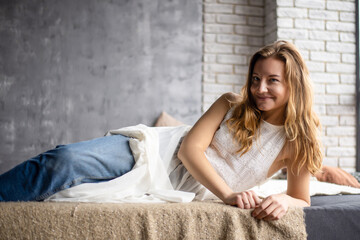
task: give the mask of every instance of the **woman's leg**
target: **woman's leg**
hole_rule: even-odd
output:
[[[97,182],[109,180],[120,176],[131,170],[135,163],[129,145],[129,138],[121,135],[109,136],[67,145],[61,145],[26,161],[0,176],[0,201],[23,201],[42,200],[59,191],[82,183]]]

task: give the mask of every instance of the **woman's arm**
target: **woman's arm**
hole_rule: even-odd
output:
[[[234,193],[222,178],[218,174],[207,159],[204,153],[210,144],[215,133],[222,121],[224,117],[230,108],[230,103],[236,101],[240,96],[233,93],[226,93],[220,97],[198,121],[184,139],[178,152],[178,156],[192,176],[203,185],[218,197],[225,203],[231,205],[235,205],[242,208],[254,208],[261,200],[251,191],[239,193]]]
[[[310,196],[309,191],[310,179],[311,173],[304,167],[300,170],[299,175],[294,174],[291,170],[291,161],[286,161],[287,169],[287,190],[286,194],[280,194],[272,195],[264,199],[260,205],[253,210],[252,215],[258,219],[271,220],[275,220],[279,219],[285,215],[287,211],[289,206],[293,206],[304,207],[310,206]]]
[[[232,193],[232,191],[222,178],[217,173],[210,163],[206,158],[204,153],[210,144],[215,133],[222,121],[225,115],[230,108],[230,104],[229,100],[233,101],[236,95],[232,93],[226,93],[220,97],[196,123],[192,128],[184,139],[180,147],[178,154],[179,159],[181,160],[186,168],[194,178],[221,199],[223,200]]]

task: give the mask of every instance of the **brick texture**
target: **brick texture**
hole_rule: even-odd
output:
[[[222,93],[230,91],[239,92],[245,81],[248,68],[248,61],[251,55],[260,47],[264,45],[264,0],[258,0],[254,1],[246,0],[228,0],[208,1],[204,0],[203,16],[204,26],[204,34],[203,79],[203,111],[206,111],[211,105]]]

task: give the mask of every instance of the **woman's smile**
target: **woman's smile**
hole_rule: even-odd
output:
[[[272,99],[272,97],[268,96],[256,96],[257,99],[261,101],[264,101]]]

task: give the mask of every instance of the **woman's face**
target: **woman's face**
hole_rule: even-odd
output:
[[[271,58],[264,58],[260,59],[255,63],[252,76],[252,80],[250,90],[252,95],[259,110],[263,111],[262,112],[263,119],[273,124],[283,124],[285,119],[285,111],[286,105],[289,99],[289,95],[288,86],[285,80],[285,66],[284,62],[278,59],[270,57]]]

